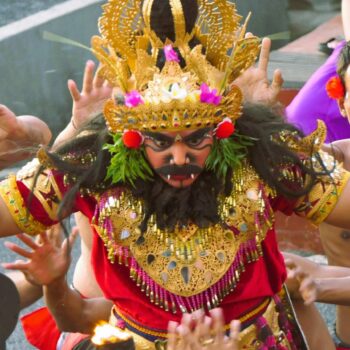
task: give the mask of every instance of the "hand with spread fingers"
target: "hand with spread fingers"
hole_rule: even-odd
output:
[[[112,86],[98,74],[98,69],[95,73],[95,63],[90,60],[86,62],[84,74],[82,90],[80,92],[74,80],[68,80],[68,88],[73,100],[72,115],[72,119],[71,121],[75,129],[79,128],[87,122],[102,112],[103,106],[106,100],[112,97]]]
[[[32,238],[24,234],[16,235],[29,249],[25,249],[11,242],[5,242],[4,245],[9,249],[21,256],[28,259],[26,261],[22,260],[17,260],[12,263],[3,263],[2,265],[5,269],[21,271],[30,283],[38,285],[47,285],[58,279],[62,278],[67,272],[71,261],[70,254],[71,249],[77,235],[77,230],[75,227],[68,238],[67,237],[59,247],[55,241],[51,241],[47,232],[40,234],[40,242],[37,242]]]
[[[230,332],[229,336],[225,336],[225,331],[223,314],[221,309],[217,308],[210,311],[210,317],[204,315],[203,311],[199,310],[191,314],[185,314],[182,319],[180,325],[175,322],[169,322],[168,331],[168,339],[167,350],[173,350],[239,350],[238,341],[240,329],[240,322],[235,320],[230,323]]]
[[[14,112],[4,105],[0,105],[0,170],[29,157],[36,152],[37,148],[40,144],[48,144],[51,138],[51,132],[46,123],[42,121],[38,118],[30,115],[16,116]]]
[[[277,103],[278,95],[281,90],[283,82],[281,71],[277,69],[274,73],[272,82],[270,83],[268,79],[268,74],[267,70],[269,61],[271,42],[270,38],[263,38],[261,45],[261,49],[258,64],[251,67],[235,80],[234,84],[238,85],[242,92],[245,102],[265,104],[269,106],[273,106]]]

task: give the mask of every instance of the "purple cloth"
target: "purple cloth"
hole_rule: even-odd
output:
[[[345,41],[337,45],[332,54],[322,66],[313,74],[286,109],[286,113],[288,121],[298,127],[306,134],[308,134],[315,130],[317,126],[317,119],[323,120],[327,126],[327,137],[326,142],[330,142],[341,139],[350,138],[350,126],[348,120],[341,115],[336,100],[328,97],[325,87],[328,80],[337,74],[336,69],[337,61],[341,50],[345,44]]]

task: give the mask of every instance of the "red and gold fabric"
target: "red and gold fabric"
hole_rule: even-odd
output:
[[[234,184],[234,195],[222,200],[220,206],[229,228],[224,230],[214,229],[216,242],[222,242],[222,250],[215,246],[212,231],[204,232],[200,246],[205,248],[206,254],[200,256],[200,250],[194,248],[191,239],[201,238],[196,228],[179,233],[179,252],[185,247],[191,248],[193,254],[184,256],[179,254],[177,275],[183,286],[178,295],[162,273],[167,272],[166,258],[175,259],[173,254],[167,253],[168,238],[160,239],[156,245],[152,239],[158,235],[162,238],[162,232],[153,228],[143,237],[150,240],[154,246],[146,242],[147,250],[156,249],[158,256],[142,256],[142,247],[135,247],[136,228],[138,204],[131,201],[126,207],[121,197],[124,189],[115,189],[95,197],[77,195],[72,211],[80,211],[92,220],[94,233],[91,259],[96,278],[106,298],[113,300],[118,311],[125,317],[132,320],[139,325],[146,325],[150,329],[165,333],[169,320],[180,321],[183,311],[192,311],[202,305],[207,309],[217,306],[223,307],[226,322],[244,317],[267,299],[273,298],[281,289],[286,277],[286,272],[283,258],[278,249],[275,234],[273,213],[279,210],[290,216],[296,209],[300,214],[301,203],[306,197],[298,201],[288,200],[280,196],[276,196],[259,178],[251,167],[241,169],[242,174],[236,173],[237,180]],[[35,221],[47,227],[57,222],[57,210],[60,200],[67,190],[62,175],[50,170],[45,170],[39,177],[40,185],[34,191],[34,196],[31,201],[30,214]],[[318,194],[307,209],[312,210],[312,206],[324,207],[323,220],[334,207],[328,203],[330,185],[337,189],[336,194],[340,194],[349,178],[349,174],[339,168],[333,179],[322,178],[309,195]],[[1,196],[7,201],[9,190],[3,190],[10,185],[17,188],[23,201],[21,205],[29,198],[32,186],[32,176],[20,176],[15,182],[10,178],[1,184]],[[198,270],[210,277],[207,289],[196,289],[196,283],[183,276],[184,267],[191,272],[191,276],[197,276]],[[218,276],[205,264],[206,258],[215,263],[221,262],[224,267]],[[151,264],[162,260],[164,267],[162,271]],[[244,174],[246,180],[242,185],[240,178]],[[230,210],[230,206],[236,208],[234,216]],[[192,294],[187,286],[194,285]],[[107,227],[103,224],[111,224],[111,231]],[[230,256],[229,249],[236,253]],[[12,212],[15,219],[18,213]]]

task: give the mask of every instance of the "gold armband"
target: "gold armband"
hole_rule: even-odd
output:
[[[3,199],[7,206],[14,220],[21,231],[26,233],[30,235],[35,235],[43,232],[48,228],[33,218],[33,217],[29,212],[19,191],[18,188],[15,175],[10,175],[7,179],[0,182],[0,195]]]
[[[342,192],[350,177],[350,173],[345,170],[340,164],[334,163],[334,159],[320,151],[324,163],[328,169],[335,164],[335,167],[329,176],[325,175],[320,177],[309,193],[301,198],[297,203],[295,211],[297,215],[306,217],[309,220],[316,225],[321,224],[328,216],[334,208]]]

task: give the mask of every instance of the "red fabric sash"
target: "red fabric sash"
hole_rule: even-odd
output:
[[[27,339],[29,343],[35,347],[40,350],[56,350],[57,343],[61,333],[58,328],[53,317],[45,306],[41,308],[21,317],[21,321],[24,332]]]

